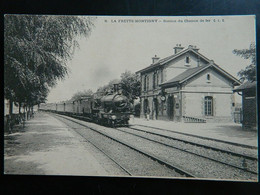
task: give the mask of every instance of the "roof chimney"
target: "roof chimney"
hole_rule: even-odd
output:
[[[181,51],[181,49],[182,51],[184,47],[181,46],[181,44],[176,44],[176,46],[174,48],[174,54],[175,54]]]
[[[156,54],[153,58],[152,56],[152,62],[153,64],[157,62],[160,58],[159,57],[158,58]]]
[[[212,65],[214,65],[214,60],[210,60],[209,64]]]
[[[193,49],[194,51],[198,52],[199,48],[195,47],[197,46],[189,45],[188,47],[189,49]]]

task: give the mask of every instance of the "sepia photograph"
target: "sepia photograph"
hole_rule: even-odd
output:
[[[256,55],[256,15],[178,16],[121,16],[81,15],[47,15],[5,14],[4,20],[4,175],[90,176],[105,177],[148,178],[166,178],[182,180],[210,180],[258,182],[259,173],[258,166],[258,145]]]

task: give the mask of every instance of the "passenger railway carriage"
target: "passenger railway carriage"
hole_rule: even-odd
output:
[[[123,95],[119,92],[105,95],[96,94],[87,97],[83,97],[71,102],[64,102],[56,104],[40,104],[40,110],[44,110],[72,116],[72,115],[84,117],[100,124],[104,124],[112,126],[123,125],[128,125],[130,116],[133,112],[132,107],[127,97]]]

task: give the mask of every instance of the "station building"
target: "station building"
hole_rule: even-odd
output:
[[[200,50],[195,46],[189,46],[186,49],[179,44],[177,44],[172,55],[162,59],[156,56],[152,58],[152,64],[136,73],[141,76],[141,94],[140,98],[141,108],[141,117],[145,117],[148,107],[150,110],[150,118],[155,119],[190,122],[215,122],[219,121],[224,122],[233,121],[233,113],[235,105],[235,101],[233,92],[234,86],[239,86],[241,82],[224,70],[218,65],[198,52]]]

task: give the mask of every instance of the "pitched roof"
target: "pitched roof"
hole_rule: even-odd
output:
[[[191,68],[187,70],[173,78],[161,84],[161,85],[165,85],[180,82],[191,76],[199,71],[208,67],[208,65],[206,66],[201,66],[193,68]]]
[[[244,90],[249,89],[255,88],[256,86],[256,81],[251,82],[249,81],[248,81],[244,83],[234,90],[233,91],[235,92]]]
[[[167,57],[161,59],[145,68],[142,69],[136,72],[137,73],[143,72],[150,69],[164,65],[168,62],[186,53],[190,51],[199,56],[201,57],[199,58],[206,60],[204,61],[210,62],[210,60],[198,52],[197,53],[197,48],[195,48],[191,46],[189,46],[189,47],[177,53]]]
[[[187,70],[173,78],[161,84],[160,86],[164,86],[171,85],[177,83],[182,83],[187,80],[193,77],[206,69],[210,68],[208,67],[213,67],[219,71],[227,77],[234,82],[234,85],[238,85],[241,84],[240,81],[235,78],[231,75],[215,64],[214,63],[210,63],[210,64],[193,68],[191,68]]]

